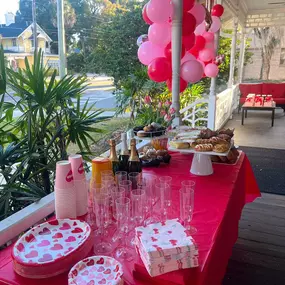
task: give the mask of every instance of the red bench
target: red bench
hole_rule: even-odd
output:
[[[273,98],[276,103],[276,106],[281,107],[285,110],[285,83],[242,83],[244,84],[239,84],[240,92],[241,93],[240,98],[240,106],[244,104],[245,101],[248,94],[273,95],[272,96]]]

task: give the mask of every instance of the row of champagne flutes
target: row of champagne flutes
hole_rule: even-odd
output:
[[[163,176],[157,177],[151,174],[131,173],[128,174],[122,171],[117,172],[114,178],[112,171],[103,171],[101,174],[101,184],[97,184],[95,181],[91,180],[90,187],[90,195],[92,215],[96,228],[97,226],[96,234],[98,238],[94,247],[95,253],[107,255],[114,251],[114,256],[119,259],[128,260],[132,260],[134,233],[135,227],[161,221],[168,219],[170,214],[172,201],[171,196],[171,188],[172,178],[168,176]],[[185,222],[189,224],[192,218],[193,204],[190,210],[188,206],[189,195],[187,195],[190,186],[186,188],[182,185],[180,192],[180,216]],[[114,250],[112,244],[118,242],[119,246]],[[110,234],[108,230],[113,229],[117,229]],[[193,199],[189,202],[193,203],[194,195],[190,195]],[[190,182],[191,186],[192,191],[194,186]],[[191,218],[188,217],[191,213]]]

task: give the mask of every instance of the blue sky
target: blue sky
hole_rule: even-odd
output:
[[[11,12],[16,13],[16,12],[18,9],[18,4],[19,0],[0,0],[0,23],[5,23],[5,22],[4,14],[7,12]]]

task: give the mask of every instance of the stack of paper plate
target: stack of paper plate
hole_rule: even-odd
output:
[[[77,220],[63,219],[61,220],[53,220],[39,225],[24,234],[15,244],[12,252],[12,256],[14,265],[14,270],[20,275],[29,278],[39,279],[40,278],[46,278],[57,275],[69,270],[76,262],[86,257],[91,250],[94,242],[90,227],[87,223]]]

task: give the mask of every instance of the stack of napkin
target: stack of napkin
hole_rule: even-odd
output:
[[[178,221],[178,219],[175,219],[149,225],[145,227],[137,227],[135,240],[136,248],[148,272],[152,277],[176,270],[181,269],[197,267],[198,265],[198,250],[193,238],[189,235],[187,231]]]

